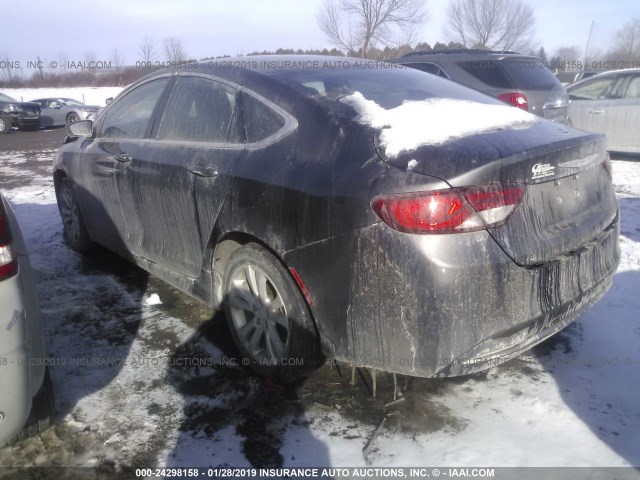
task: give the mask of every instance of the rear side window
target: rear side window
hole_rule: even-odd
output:
[[[235,107],[235,91],[227,86],[215,81],[200,77],[181,77],[175,87],[167,104],[157,135],[158,139],[169,140],[216,143],[226,142],[230,128]]]
[[[250,95],[243,93],[243,104],[244,124],[246,140],[249,143],[256,142],[271,136],[284,126],[285,122],[284,118],[260,101]]]
[[[140,139],[144,138],[152,115],[156,105],[170,78],[166,77],[154,80],[139,86],[127,93],[124,97],[117,99],[107,112],[102,123],[100,137],[107,138],[121,138]]]
[[[492,87],[509,89],[514,88],[504,73],[495,61],[491,60],[474,60],[472,61],[457,62],[457,65],[474,77],[484,83]]]
[[[504,60],[500,62],[500,66],[505,69],[516,87],[517,89],[532,90],[551,90],[562,87],[560,83],[550,70],[549,70],[540,62],[528,59],[526,60]]]
[[[640,76],[633,77],[628,86],[625,93],[624,98],[636,99],[640,98]]]

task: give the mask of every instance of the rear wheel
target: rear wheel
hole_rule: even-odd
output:
[[[224,307],[232,335],[243,357],[241,364],[247,365],[262,376],[281,383],[287,383],[303,377],[324,362],[317,333],[305,300],[287,270],[265,249],[256,244],[249,244],[236,250],[229,261],[225,277],[225,290]]]
[[[64,238],[68,245],[75,250],[82,253],[88,252],[92,247],[93,244],[87,233],[81,210],[77,202],[73,188],[73,184],[70,180],[65,178],[61,181],[57,191],[57,200],[59,209],[63,223]]]
[[[0,114],[0,134],[6,134],[10,132],[12,128],[12,120],[10,116],[6,115]]]

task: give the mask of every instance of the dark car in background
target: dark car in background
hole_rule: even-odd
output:
[[[10,132],[14,126],[24,130],[38,130],[40,127],[40,107],[38,103],[24,102],[20,102],[0,92],[0,134],[5,134]]]
[[[640,69],[629,69],[603,73],[575,83],[567,88],[570,97],[569,116],[573,125],[587,131],[606,134],[608,150],[627,153],[640,153]]]
[[[92,121],[83,121],[67,126],[71,141],[57,151],[54,162],[54,183],[67,243],[84,253],[96,242],[129,258],[138,265],[212,307],[224,306],[231,333],[248,364],[259,373],[282,383],[300,377],[322,363],[325,356],[363,366],[415,376],[458,375],[484,369],[520,353],[565,327],[607,290],[620,257],[618,208],[603,137],[549,122],[462,85],[412,69],[351,59],[314,56],[259,56],[199,64],[197,71],[171,70],[155,72],[127,88]]]
[[[512,52],[498,52],[474,49],[451,49],[413,52],[391,61],[413,68],[440,76],[468,86],[547,119],[567,123],[568,96],[563,86],[550,70],[536,57],[522,55]]]
[[[93,119],[101,106],[93,105],[87,105],[80,101],[68,98],[59,98],[47,98],[32,100],[32,103],[36,103],[40,105],[41,111],[41,121],[40,123],[42,127],[48,127],[61,126],[81,120],[89,119]]]

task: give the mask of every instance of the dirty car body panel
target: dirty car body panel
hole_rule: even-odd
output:
[[[219,244],[230,238],[259,243],[293,273],[312,314],[324,355],[359,365],[418,376],[458,375],[492,366],[491,359],[509,359],[568,325],[582,310],[605,294],[619,260],[617,207],[603,137],[540,119],[521,129],[498,129],[388,155],[380,141],[381,130],[364,123],[354,108],[340,100],[357,90],[389,110],[408,100],[455,98],[490,105],[503,105],[498,100],[435,76],[398,66],[358,67],[357,61],[324,57],[258,57],[241,60],[252,68],[230,62],[203,66],[196,72],[158,72],[131,86],[97,116],[92,137],[81,137],[58,150],[53,168],[57,187],[65,176],[73,181],[91,239],[121,253],[172,284],[215,308],[222,300]],[[459,233],[407,233],[394,228],[374,211],[373,200],[390,196],[453,191],[464,186],[517,184],[524,194],[505,222]],[[106,133],[115,111],[147,85],[165,78],[163,86],[147,110],[136,138]],[[201,112],[224,111],[223,127],[200,116],[199,105],[212,104]],[[202,87],[201,99],[191,97]]]

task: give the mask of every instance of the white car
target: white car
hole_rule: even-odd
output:
[[[40,105],[41,111],[40,123],[41,127],[49,127],[62,126],[82,120],[89,119],[93,120],[100,107],[96,105],[87,105],[80,101],[68,98],[44,98],[33,100],[32,103],[36,103]]]
[[[640,138],[638,134],[640,130],[640,69],[627,69],[603,73],[575,83],[567,87],[570,98],[568,113],[573,126],[591,132],[605,133],[607,139],[608,150],[617,152],[632,153],[640,153]]]
[[[47,360],[44,344],[43,329],[35,281],[25,245],[14,214],[5,198],[0,193],[0,447],[40,432],[47,428],[53,413],[53,399],[51,383],[46,366]]]

